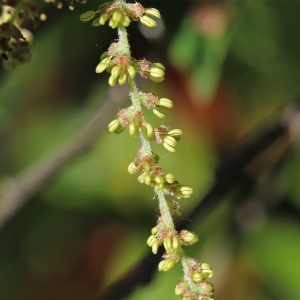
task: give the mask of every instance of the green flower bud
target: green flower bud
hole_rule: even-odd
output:
[[[162,183],[156,183],[154,187],[155,187],[156,190],[162,190],[164,188],[164,184]]]
[[[177,236],[173,236],[172,243],[173,249],[176,250],[180,248],[181,244],[180,245],[180,240]]]
[[[168,271],[174,267],[176,263],[176,261],[172,259],[167,259],[162,261],[161,261],[158,266],[158,270],[161,271],[165,272]]]
[[[182,296],[184,292],[186,289],[182,283],[180,283],[176,285],[175,291],[175,295],[180,296]]]
[[[166,116],[167,115],[161,112],[155,108],[152,110],[155,115],[160,118],[165,118]]]
[[[109,26],[113,29],[115,29],[118,25],[118,24],[115,20],[111,19],[109,21]]]
[[[125,16],[121,21],[121,22],[124,27],[128,27],[130,25],[131,21],[131,19],[127,16]]]
[[[160,78],[164,77],[165,73],[164,70],[161,69],[161,68],[154,66],[152,66],[149,71],[149,72],[151,76],[156,78]]]
[[[80,15],[80,17],[79,17],[81,21],[86,22],[92,20],[95,16],[95,12],[93,11],[88,11]]]
[[[158,249],[160,245],[160,243],[161,242],[157,241],[152,245],[152,250],[153,254],[157,254]]]
[[[165,78],[163,77],[153,77],[150,73],[149,78],[154,82],[159,83],[163,81],[164,81]]]
[[[163,138],[163,142],[168,144],[169,146],[174,147],[178,144],[177,143],[174,137],[170,136],[166,136]]]
[[[165,71],[165,69],[164,65],[158,62],[155,63],[154,64],[153,62],[152,67],[157,67],[164,71]]]
[[[172,108],[173,106],[173,102],[170,100],[166,98],[162,98],[156,101],[155,102],[156,105],[161,106],[168,108]]]
[[[147,245],[150,247],[154,246],[153,245],[157,240],[155,236],[154,235],[150,235],[148,239],[147,240]]]
[[[108,82],[111,87],[115,86],[117,78],[113,77],[115,76],[110,76]]]
[[[147,8],[145,11],[145,13],[146,15],[151,17],[155,17],[159,19],[161,18],[161,16],[159,10],[158,10],[154,8]]]
[[[111,76],[115,77],[116,78],[120,75],[121,71],[121,66],[114,66],[111,71]]]
[[[132,78],[133,79],[136,75],[136,70],[131,64],[128,68],[128,72],[131,79]]]
[[[182,230],[180,233],[180,236],[183,243],[189,245],[195,244],[198,240],[198,236],[195,234],[191,232],[186,230]]]
[[[169,174],[166,175],[165,178],[166,176],[166,181],[171,184],[175,181],[174,176],[174,175],[169,173]]]
[[[145,128],[146,126],[147,133],[147,137],[149,137],[149,138],[154,136],[154,132],[153,128],[150,123],[146,123]]]
[[[98,18],[94,19],[94,21],[92,22],[92,26],[95,27],[97,27],[101,25],[99,21],[100,21],[100,18]]]
[[[132,123],[131,123],[128,128],[129,128],[129,132],[130,136],[134,137],[137,136],[138,132],[138,128],[136,124]]]
[[[114,133],[119,134],[123,132],[126,128],[127,127],[119,126],[114,132]]]
[[[201,272],[202,276],[206,279],[208,279],[214,276],[212,275],[214,274],[212,270],[202,270]]]
[[[112,20],[113,20],[118,24],[121,20],[123,17],[123,16],[120,10],[116,10],[113,14],[112,16]]]
[[[165,148],[166,149],[170,152],[174,153],[175,151],[176,153],[176,149],[172,147],[168,144],[167,143],[163,143],[163,145]]]
[[[134,174],[138,169],[135,165],[135,163],[133,162],[129,164],[128,169],[129,174]]]
[[[158,232],[157,227],[158,226],[156,226],[152,228],[151,231],[152,235],[154,235]]]
[[[140,19],[140,22],[145,26],[149,28],[154,28],[158,25],[157,24],[154,20],[149,17],[144,15],[144,17],[143,15]]]
[[[118,80],[119,85],[124,85],[125,84],[127,79],[127,75],[125,73],[121,73]]]
[[[159,184],[164,183],[164,180],[162,176],[155,176],[154,181]]]
[[[203,278],[202,274],[198,272],[194,272],[193,274],[192,272],[192,279],[193,281],[198,283],[203,281],[204,278]]]
[[[103,14],[102,16],[101,14],[99,21],[100,25],[104,25],[105,23],[108,19],[108,14]]]
[[[201,263],[200,267],[201,267],[202,270],[212,270],[212,268],[210,264],[206,263]]]
[[[165,249],[168,254],[172,253],[173,252],[172,243],[171,237],[169,237],[163,240],[165,241],[163,242],[164,246]]]
[[[102,63],[100,62],[97,66],[95,71],[97,72],[95,73],[101,73],[107,69],[109,65],[108,63]]]
[[[150,175],[146,175],[144,178],[144,183],[147,185],[151,185],[151,176]]]
[[[144,178],[147,174],[146,173],[142,173],[138,178],[138,180],[140,183],[144,183]]]
[[[100,57],[100,61],[102,62],[102,60],[108,57],[108,51],[106,51],[102,53]]]
[[[116,119],[112,121],[108,124],[107,129],[107,131],[110,133],[114,132],[117,128],[121,125],[119,120],[117,119]]]
[[[186,186],[182,186],[181,188],[180,186],[180,192],[185,196],[191,196],[193,192],[193,189],[190,187]]]
[[[172,129],[174,130],[170,130],[168,133],[168,135],[173,136],[181,136],[183,134],[182,130],[178,129]]]

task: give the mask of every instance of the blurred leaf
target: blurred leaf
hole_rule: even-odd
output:
[[[287,219],[277,219],[267,223],[259,230],[258,230],[247,238],[247,242],[257,262],[257,270],[261,279],[275,295],[275,299],[284,299],[295,300],[300,299],[300,288],[299,284],[300,270],[300,262],[299,258],[300,248],[300,225]]]

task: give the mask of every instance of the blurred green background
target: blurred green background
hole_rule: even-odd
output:
[[[155,147],[165,171],[173,173],[179,181],[194,188],[193,198],[180,201],[184,220],[214,183],[216,170],[220,164],[236,153],[236,149],[264,132],[292,106],[299,92],[300,64],[300,1],[231,0],[191,1],[142,1],[143,6],[159,8],[163,18],[157,29],[150,32],[133,23],[128,29],[133,56],[163,63],[167,70],[166,80],[162,85],[139,81],[141,89],[172,99],[175,107],[162,122],[172,128],[181,128],[184,134],[175,154],[170,154],[161,147]],[[95,299],[96,295],[121,275],[150,250],[145,243],[158,214],[157,201],[151,188],[137,183],[137,176],[128,174],[127,167],[134,159],[139,143],[138,139],[130,138],[127,132],[119,135],[108,134],[104,129],[93,148],[70,161],[0,232],[0,300],[84,300]],[[111,88],[107,85],[108,75],[94,72],[100,56],[116,37],[116,31],[106,26],[93,28],[90,23],[79,22],[79,15],[91,9],[95,10],[101,2],[89,0],[86,5],[79,6],[72,12],[65,7],[61,10],[36,0],[40,10],[49,16],[33,33],[32,59],[29,64],[18,66],[12,73],[0,68],[0,186],[5,186],[35,162],[56,154],[62,145],[83,128],[102,102],[111,101],[120,109],[128,104],[127,90],[119,87]],[[230,193],[200,219],[190,221],[189,229],[198,233],[200,241],[185,252],[213,265],[215,274],[212,280],[216,290],[215,299],[236,300],[300,299],[299,279],[300,275],[300,191],[299,144],[296,139],[282,139],[247,168]],[[162,299],[167,300],[176,299],[174,289],[181,275],[180,265],[165,274],[157,273],[149,286],[138,288],[128,299]],[[152,124],[160,125],[161,121],[148,114]],[[115,114],[107,115],[105,123],[115,118]]]

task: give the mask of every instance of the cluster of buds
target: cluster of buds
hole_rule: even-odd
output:
[[[165,253],[162,257],[165,259],[161,261],[158,266],[158,270],[166,272],[170,270],[180,260],[182,253],[181,245],[190,245],[194,244],[198,241],[198,237],[194,233],[184,230],[178,233],[174,230],[168,229],[165,225],[162,217],[158,220],[158,225],[151,229],[151,234],[147,240],[147,245],[152,248],[152,252],[156,255],[160,245],[163,245],[165,249]],[[200,269],[198,267],[197,271]]]
[[[138,178],[139,182],[155,188],[155,190],[163,190],[165,194],[173,195],[176,199],[190,198],[194,190],[190,187],[182,185],[175,179],[173,174],[169,173],[165,175],[163,172],[161,167],[157,164],[159,160],[159,156],[153,152],[152,155],[145,154],[144,148],[142,146],[138,151],[134,162],[130,163],[128,167],[128,173],[133,174],[139,170],[143,172]],[[116,130],[120,130],[117,126],[116,124]]]
[[[212,267],[206,263],[202,263],[196,259],[190,258],[185,258],[186,269],[185,275],[181,282],[177,285],[175,289],[175,293],[177,296],[181,296],[183,300],[214,300],[214,287],[212,283],[211,283],[204,280],[211,278],[213,275]]]
[[[164,66],[160,63],[152,63],[145,60],[135,60],[130,58],[130,56],[122,51],[122,47],[117,43],[112,43],[108,50],[103,53],[100,57],[100,61],[95,69],[96,73],[101,73],[105,71],[111,74],[108,81],[109,85],[113,87],[117,82],[121,85],[126,84],[128,77],[134,79],[138,72],[142,77],[146,78],[150,78],[153,82],[162,82],[165,77],[165,70]],[[162,102],[157,104],[158,106],[173,107],[172,103]]]
[[[80,18],[81,21],[88,21],[93,20],[92,25],[97,26],[104,25],[108,21],[109,26],[114,29],[119,26],[123,26],[125,27],[129,26],[132,21],[139,21],[145,26],[149,28],[153,28],[157,26],[157,22],[151,18],[154,17],[159,19],[161,18],[160,14],[158,10],[154,8],[144,8],[141,4],[137,2],[133,4],[128,3],[121,1],[110,1],[112,2],[107,2],[101,5],[100,6],[97,11],[88,11],[81,15]]]
[[[180,283],[176,285],[175,292],[176,295],[182,297],[182,300],[214,300],[214,286],[211,282],[203,281],[197,284],[196,289],[194,292],[190,290],[189,283],[186,279]]]
[[[31,21],[35,27],[39,24],[40,17],[37,13],[36,7],[32,4],[30,0],[6,0],[0,9],[2,9],[0,17],[0,53],[5,62],[6,67],[13,70],[18,64],[30,61],[31,55],[30,56],[29,43],[33,37],[27,29],[22,28],[23,23]]]

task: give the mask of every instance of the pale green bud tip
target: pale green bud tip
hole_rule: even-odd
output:
[[[138,132],[138,128],[136,124],[132,123],[129,125],[129,132],[130,136],[134,137],[137,136]]]
[[[161,271],[165,272],[168,271],[174,267],[176,263],[176,261],[172,259],[167,259],[162,261],[161,261],[158,266],[158,270]]]
[[[154,63],[152,65],[153,68],[154,66],[159,68],[164,71],[165,71],[165,68],[163,64],[158,62]]]
[[[155,108],[152,110],[155,115],[160,118],[165,118],[166,116],[167,115],[161,112]]]
[[[151,17],[155,17],[159,19],[161,18],[161,16],[159,10],[158,10],[154,8],[147,8],[145,11],[145,13],[146,15]]]
[[[152,182],[151,177],[151,176],[147,174],[146,176],[145,174],[144,181],[145,184],[150,186]]]
[[[147,240],[147,245],[150,247],[154,246],[153,245],[157,240],[155,236],[154,235],[150,235],[148,239]]]
[[[102,15],[101,15],[99,19],[99,23],[100,25],[104,25],[105,23],[108,19],[108,14],[104,14]]]
[[[150,74],[149,77],[153,82],[159,83],[163,81],[164,81],[165,78],[163,77],[155,77]]]
[[[152,228],[151,231],[152,235],[155,235],[158,231],[156,226]]]
[[[193,188],[187,186],[183,186],[180,188],[180,192],[185,196],[191,196],[193,192]]]
[[[153,254],[157,254],[158,249],[160,245],[160,243],[161,242],[157,241],[152,245],[152,250]]]
[[[133,79],[136,75],[136,71],[134,67],[131,65],[128,67],[128,71],[130,78],[132,78]]]
[[[93,11],[88,11],[80,15],[80,17],[79,17],[81,21],[85,21],[83,22],[89,21],[95,17],[95,12]]]
[[[183,295],[183,294],[185,290],[185,288],[183,284],[180,283],[176,285],[175,290],[175,295],[179,296]]]
[[[154,181],[155,179],[155,182],[159,184],[164,183],[163,177],[161,176],[155,176]]]
[[[201,267],[202,270],[212,270],[212,268],[210,264],[206,263],[202,263],[200,267]]]
[[[95,71],[97,72],[95,73],[101,73],[106,70],[109,66],[109,63],[104,63],[100,62],[97,66]]]
[[[154,136],[154,132],[153,128],[150,123],[146,123],[145,128],[146,126],[147,133],[147,137],[153,137]]]
[[[165,138],[164,136],[163,142],[167,144],[172,147],[174,147],[178,144],[177,143],[174,137],[170,136],[166,136]]]
[[[108,51],[106,51],[102,53],[100,57],[100,61],[102,62],[102,60],[108,57]]]
[[[193,274],[192,272],[192,279],[193,281],[198,283],[203,281],[204,278],[203,278],[202,274],[198,272],[194,272]]]
[[[108,124],[107,129],[107,131],[110,133],[114,132],[117,128],[121,125],[119,120],[117,119],[116,119],[112,121]]]
[[[190,245],[195,244],[198,240],[198,236],[195,234],[191,232],[184,230],[183,229],[180,233],[180,236],[183,243],[186,244]]]
[[[121,71],[121,66],[114,66],[111,71],[111,76],[115,77],[116,78],[120,75]]]
[[[101,25],[100,22],[100,18],[96,18],[92,23],[92,26],[97,27]]]
[[[166,175],[165,178],[166,176],[166,181],[171,184],[175,181],[174,176],[174,175],[169,173],[169,174]]]
[[[116,83],[117,78],[113,76],[110,76],[108,82],[111,87],[114,87]]]
[[[124,85],[125,84],[127,79],[127,75],[125,73],[121,73],[118,80],[119,85]]]
[[[135,165],[135,164],[133,161],[130,165],[129,163],[128,170],[129,174],[134,174],[138,169]]]
[[[174,130],[170,130],[168,133],[168,135],[176,137],[174,136],[181,136],[183,134],[182,130],[178,129],[172,129]]]
[[[169,145],[170,144],[164,143],[163,144],[163,145],[165,148],[166,149],[170,152],[174,153],[175,151],[176,153],[176,149]]]
[[[163,78],[165,74],[164,70],[161,69],[161,68],[154,66],[152,66],[149,71],[150,75],[155,78]]]
[[[212,270],[202,270],[201,273],[203,277],[203,278],[208,279],[214,276],[212,275],[214,274]]]
[[[164,98],[162,98],[156,101],[155,102],[156,105],[161,106],[168,108],[172,108],[173,107],[173,103],[170,99]]]
[[[158,25],[157,24],[154,20],[149,17],[145,15],[140,18],[140,22],[145,26],[149,28],[154,28]]]

